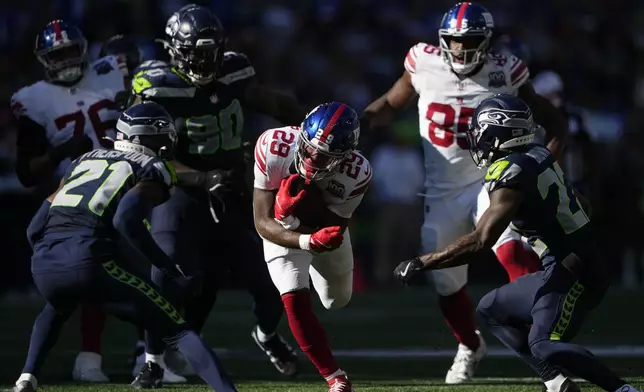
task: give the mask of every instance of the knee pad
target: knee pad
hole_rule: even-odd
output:
[[[320,299],[324,307],[328,310],[333,310],[340,309],[344,307],[349,303],[352,296],[352,290],[350,289],[348,290],[344,290],[331,296],[326,296],[324,297],[320,296]]]
[[[467,284],[468,270],[467,265],[456,267],[429,271],[437,293],[442,296],[449,296],[455,294]]]

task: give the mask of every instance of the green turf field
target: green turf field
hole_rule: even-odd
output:
[[[361,391],[472,391],[541,391],[529,368],[508,354],[493,337],[485,334],[491,354],[482,363],[477,373],[477,381],[472,385],[457,387],[442,386],[441,381],[450,364],[456,345],[439,314],[431,287],[356,294],[348,308],[337,311],[319,311],[341,365]],[[249,295],[239,292],[224,292],[204,332],[208,342],[219,349],[225,365],[242,391],[325,391],[325,385],[303,355],[300,375],[292,381],[280,377],[251,341],[250,330],[253,324]],[[624,293],[613,290],[600,308],[589,319],[578,341],[597,348],[597,353],[614,369],[640,386],[644,386],[644,318],[640,317],[643,303],[642,293]],[[110,319],[104,337],[104,368],[115,384],[100,386],[73,385],[69,381],[73,362],[80,340],[77,321],[73,319],[68,325],[60,342],[48,360],[39,380],[44,391],[124,391],[129,389],[126,384],[131,380],[129,363],[136,337],[133,327],[115,320]],[[25,357],[33,319],[39,310],[41,303],[0,304],[1,325],[0,344],[0,390],[8,389],[18,376]],[[167,390],[206,391],[199,380],[195,378],[189,386],[168,386]],[[477,299],[485,291],[472,289],[471,295]],[[283,324],[283,333],[292,342],[291,336]],[[600,391],[585,385],[584,391]]]

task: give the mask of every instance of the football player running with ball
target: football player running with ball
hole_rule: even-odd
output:
[[[199,276],[183,272],[157,245],[144,224],[144,220],[155,206],[167,200],[178,177],[170,163],[175,153],[177,134],[172,118],[159,104],[148,102],[132,106],[123,113],[117,123],[117,135],[113,150],[99,149],[88,152],[72,162],[59,187],[42,205],[28,229],[28,237],[33,247],[32,270],[35,285],[46,300],[46,305],[35,321],[26,362],[13,390],[17,392],[33,392],[37,390],[37,376],[49,352],[55,344],[65,323],[82,301],[100,305],[120,318],[159,334],[182,352],[206,383],[217,392],[236,392],[235,387],[221,368],[215,354],[191,327],[171,302],[165,299],[148,277],[127,271],[128,261],[124,260],[122,248],[126,243],[134,252],[129,252],[128,260],[153,264],[175,284],[191,291],[200,289]],[[129,259],[135,252],[137,260]]]
[[[253,203],[256,230],[264,240],[264,254],[272,280],[280,292],[291,330],[302,351],[307,355],[327,382],[331,392],[347,392],[353,390],[345,372],[339,367],[329,347],[325,332],[313,311],[309,282],[309,277],[325,309],[339,309],[348,304],[352,294],[353,268],[353,254],[347,225],[353,213],[363,199],[372,175],[369,161],[357,149],[360,130],[358,116],[353,109],[342,103],[333,102],[318,106],[307,115],[300,127],[287,127],[268,130],[261,135],[255,146],[254,189]]]
[[[386,126],[391,122],[396,112],[406,107],[418,96],[420,133],[423,141],[426,174],[425,189],[425,217],[421,232],[422,248],[424,252],[436,251],[468,232],[479,219],[489,204],[489,198],[483,187],[484,174],[472,165],[465,136],[469,122],[478,103],[496,93],[508,93],[520,96],[532,107],[538,120],[553,134],[548,147],[557,157],[561,155],[567,123],[558,111],[546,100],[536,94],[528,82],[529,72],[525,64],[515,56],[495,53],[489,50],[495,23],[491,15],[484,7],[474,3],[457,3],[445,15],[438,33],[440,48],[420,42],[410,49],[404,62],[405,72],[388,92],[365,109],[364,117],[371,127]],[[447,323],[459,343],[458,351],[445,379],[448,384],[462,383],[470,380],[478,363],[485,354],[485,343],[476,329],[473,315],[474,309],[466,293],[468,270],[466,265],[453,268],[432,271],[432,278],[439,297],[439,305]],[[538,258],[533,252],[525,249],[519,235],[507,228],[492,249],[512,280],[539,268]]]
[[[424,269],[439,270],[475,262],[494,245],[510,223],[519,231],[540,254],[543,270],[521,277],[485,295],[478,304],[477,311],[479,318],[500,341],[513,351],[541,377],[547,392],[576,392],[581,389],[561,372],[587,380],[608,392],[641,392],[613,373],[585,348],[571,343],[589,312],[599,305],[609,287],[610,277],[608,266],[593,244],[597,243],[587,201],[570,185],[550,151],[541,145],[533,143],[535,131],[541,128],[534,123],[531,110],[525,102],[513,95],[499,94],[483,101],[475,110],[469,135],[472,157],[479,168],[486,168],[485,187],[490,196],[490,205],[477,223],[475,230],[462,236],[439,250],[400,264],[395,271],[396,278],[407,281]]]
[[[293,99],[258,84],[253,66],[243,54],[225,51],[226,37],[220,21],[208,8],[192,4],[181,8],[167,20],[165,46],[171,56],[171,64],[149,63],[142,64],[132,83],[134,102],[153,101],[162,105],[174,118],[179,135],[176,160],[178,171],[184,169],[194,171],[194,186],[176,186],[169,201],[154,209],[150,219],[152,235],[165,252],[179,265],[200,270],[207,282],[198,297],[185,296],[185,318],[200,332],[216,300],[217,294],[228,269],[242,278],[254,299],[257,324],[252,328],[251,336],[281,374],[292,376],[297,372],[297,356],[276,331],[284,312],[279,294],[272,282],[262,256],[261,240],[255,231],[252,218],[252,195],[246,181],[246,156],[244,148],[244,109],[248,108],[272,117],[285,124],[298,124],[307,112]],[[132,384],[145,389],[156,384],[166,366],[164,355],[165,345],[160,336],[149,335],[146,339],[146,363]],[[165,285],[166,277],[155,268],[153,281]],[[202,182],[214,178],[210,194],[204,190]]]
[[[36,186],[50,193],[55,189],[71,160],[90,150],[103,147],[103,137],[114,138],[114,128],[120,112],[117,102],[126,94],[121,60],[113,56],[105,56],[90,64],[88,60],[87,41],[79,28],[62,20],[53,20],[36,37],[34,52],[45,71],[45,79],[20,89],[11,97],[11,107],[17,119],[18,128],[16,173],[21,183],[26,187]],[[105,314],[102,309],[87,305],[81,305],[81,324],[82,352],[77,355],[72,375],[74,380],[88,382],[109,382],[108,377],[101,371],[101,336],[105,323]]]

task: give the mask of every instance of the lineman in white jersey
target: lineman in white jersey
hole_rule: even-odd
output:
[[[365,109],[363,120],[373,127],[389,125],[396,111],[405,108],[418,96],[420,134],[423,141],[426,171],[425,192],[425,221],[421,230],[422,251],[437,251],[470,231],[489,204],[488,196],[483,187],[484,172],[478,170],[471,160],[465,135],[475,108],[482,100],[496,93],[517,94],[532,107],[536,117],[553,135],[548,147],[559,157],[563,148],[562,138],[566,130],[566,122],[551,104],[534,93],[528,81],[529,73],[526,65],[515,56],[495,53],[489,51],[494,24],[491,14],[479,4],[465,2],[456,4],[445,14],[439,31],[440,47],[419,43],[410,49],[404,61],[405,72],[388,92]],[[470,380],[476,366],[485,353],[485,344],[476,328],[473,317],[473,307],[466,293],[467,266],[432,271],[432,277],[439,296],[439,303],[448,325],[459,342],[459,348],[453,363],[446,376],[446,383],[455,384]],[[494,252],[512,280],[519,276],[537,269],[539,265],[536,255],[524,249],[519,236],[507,229],[494,248]]]
[[[21,89],[11,97],[11,107],[17,119],[18,127],[16,172],[19,179],[25,187],[57,188],[58,182],[73,159],[88,151],[101,147],[104,137],[114,137],[115,127],[119,115],[115,103],[118,94],[125,94],[124,76],[115,57],[104,57],[89,65],[87,59],[87,42],[80,29],[61,20],[54,20],[48,24],[36,38],[35,54],[45,69],[45,79]],[[82,306],[81,329],[83,348],[75,363],[73,374],[74,380],[90,382],[108,382],[107,378],[101,369],[100,338],[105,319],[102,309],[91,306]]]
[[[331,353],[324,331],[313,311],[309,289],[309,277],[324,307],[328,309],[343,308],[349,301],[352,294],[353,268],[353,254],[347,225],[354,211],[361,202],[369,184],[372,174],[368,160],[356,150],[360,131],[358,117],[354,110],[341,103],[333,102],[318,106],[307,115],[301,127],[287,127],[268,130],[258,138],[255,150],[254,183],[254,197],[253,202],[256,228],[264,242],[264,254],[272,280],[280,292],[291,330],[300,347],[317,368],[322,377],[327,381],[331,392],[352,392],[351,384]],[[302,191],[295,190],[297,180],[304,184]]]

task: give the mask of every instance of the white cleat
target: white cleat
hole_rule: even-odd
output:
[[[464,345],[460,344],[452,366],[447,373],[445,380],[445,384],[460,384],[468,382],[472,379],[474,372],[480,361],[486,355],[486,344],[478,330],[475,332],[478,336],[480,344],[479,348],[474,352]]]
[[[99,354],[91,352],[80,352],[76,358],[72,375],[74,381],[90,383],[105,383],[109,382],[109,378],[104,374],[101,368],[102,364],[102,356]]]

